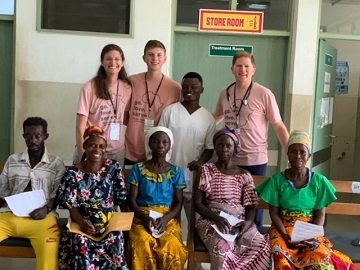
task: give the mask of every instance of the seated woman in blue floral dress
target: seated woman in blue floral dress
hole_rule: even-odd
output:
[[[82,231],[86,235],[71,232],[66,228],[62,233],[59,248],[59,270],[80,269],[107,269],[128,270],[124,255],[124,243],[122,231],[112,231],[98,241],[94,240],[85,235],[93,236],[99,236],[104,232],[113,213],[115,205],[121,205],[126,199],[127,192],[121,168],[117,161],[109,159],[104,159],[104,156],[107,143],[102,129],[98,127],[88,127],[84,134],[84,141],[83,145],[85,152],[85,160],[75,166],[68,168],[59,187],[57,196],[60,206],[69,209],[71,219],[79,225]]]
[[[184,269],[184,265],[187,258],[187,250],[182,242],[180,222],[177,218],[180,213],[182,207],[183,191],[185,187],[185,181],[183,171],[178,167],[167,162],[173,139],[171,131],[164,127],[153,127],[148,132],[148,140],[151,153],[148,160],[134,165],[129,176],[128,181],[130,185],[130,206],[134,210],[135,214],[134,222],[130,231],[130,240],[133,254],[132,263],[132,270],[143,270],[148,269],[165,270],[169,269],[174,270],[180,270]],[[155,211],[163,216],[153,217],[149,216],[150,211]]]

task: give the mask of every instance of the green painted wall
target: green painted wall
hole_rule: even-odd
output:
[[[12,93],[13,85],[12,86],[13,77],[13,21],[5,20],[6,21],[0,20],[0,35],[1,39],[0,44],[0,109],[0,162],[4,162],[8,157],[10,153],[10,147],[11,123]]]
[[[283,113],[285,91],[286,69],[288,46],[288,37],[280,37],[237,35],[201,34],[203,33],[176,33],[174,45],[173,75],[174,79],[180,82],[184,74],[190,71],[197,72],[203,76],[205,90],[201,97],[201,104],[211,112],[215,110],[216,103],[221,90],[234,81],[234,77],[231,71],[231,67],[232,57],[213,56],[209,56],[209,45],[214,44],[239,45],[253,46],[253,53],[255,57],[257,70],[255,76],[255,81],[259,82],[272,90],[275,95],[281,111]],[[269,150],[275,150],[280,149],[278,141],[275,134],[271,128],[269,128]],[[275,171],[269,167],[268,174]]]

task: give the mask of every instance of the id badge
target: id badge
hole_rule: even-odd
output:
[[[120,124],[118,123],[111,123],[110,130],[110,140],[112,140],[116,141],[120,139]]]
[[[147,133],[153,126],[154,128],[154,120],[149,118],[145,118],[144,121],[144,133]]]
[[[240,117],[238,116],[236,120],[235,129],[234,129],[237,134],[239,135],[240,133]]]

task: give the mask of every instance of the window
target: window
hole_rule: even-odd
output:
[[[130,0],[43,0],[41,8],[42,12],[41,25],[41,29],[51,29],[76,31],[99,32],[112,33],[129,34],[130,29]]]
[[[0,15],[14,15],[14,0],[1,0],[0,11]]]
[[[230,4],[231,0],[177,0],[177,24],[186,25],[186,24],[191,25],[198,25],[199,15],[199,9],[213,9],[230,10]]]
[[[289,31],[289,16],[290,0],[260,0],[262,1],[256,0],[238,0],[237,10],[260,11],[264,11],[264,29],[269,30],[274,30]]]
[[[360,16],[359,18],[360,10],[360,1],[356,0],[339,1],[337,0],[323,0],[322,3],[321,26],[321,32],[325,32],[334,34],[355,35],[360,35]]]
[[[289,31],[289,25],[290,0],[205,0],[178,0],[177,13],[177,25],[198,25],[198,13],[199,9],[212,9],[229,10],[231,6],[236,6],[236,10],[259,11],[264,11],[264,29],[269,30]]]

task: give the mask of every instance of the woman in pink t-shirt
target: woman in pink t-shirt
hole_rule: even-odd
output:
[[[127,116],[129,103],[131,98],[131,85],[128,79],[124,66],[125,57],[121,48],[114,44],[108,44],[102,50],[100,57],[101,63],[96,76],[84,84],[81,90],[78,103],[76,123],[76,149],[74,157],[74,164],[79,162],[84,152],[82,135],[87,127],[92,126],[99,126],[104,130],[108,144],[106,152],[107,158],[117,159],[123,165],[124,151],[124,120]]]

